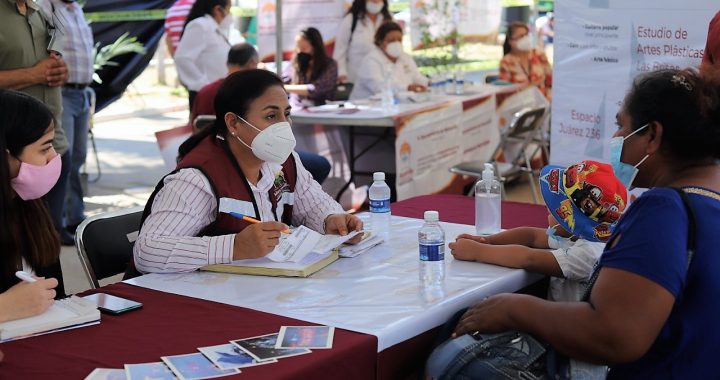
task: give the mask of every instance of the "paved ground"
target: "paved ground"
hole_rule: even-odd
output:
[[[88,215],[124,208],[144,205],[157,182],[167,171],[161,158],[154,134],[157,131],[179,126],[186,122],[188,114],[186,96],[174,87],[157,85],[157,73],[151,66],[128,90],[122,98],[95,116],[94,133],[101,173],[98,179],[98,171],[93,150],[89,147],[87,169],[89,179],[88,192],[85,198]],[[76,249],[72,247],[63,247],[61,257],[67,293],[75,293],[89,288],[89,284],[81,268]],[[508,200],[531,201],[529,186],[521,184],[508,189]],[[481,74],[468,75],[469,80],[481,80]],[[174,73],[170,71],[168,77],[174,77]],[[103,283],[112,282],[118,279],[114,278]]]

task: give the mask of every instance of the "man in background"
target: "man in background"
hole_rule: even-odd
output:
[[[67,67],[62,57],[62,48],[59,44],[61,36],[56,26],[56,20],[45,19],[34,2],[25,0],[0,0],[0,88],[17,90],[36,98],[46,104],[54,115],[55,123],[55,136],[52,145],[62,159],[61,175],[52,190],[45,196],[55,227],[61,235],[61,239],[64,244],[73,244],[72,237],[65,233],[61,223],[69,170],[68,144],[61,121],[62,106],[61,87],[67,79]]]
[[[61,226],[63,241],[67,240],[68,234],[73,239],[76,228],[85,218],[85,209],[80,174],[80,170],[86,161],[88,134],[92,99],[94,98],[94,92],[90,86],[94,72],[93,63],[93,36],[92,31],[85,18],[82,8],[73,0],[39,0],[38,3],[45,14],[53,20],[58,20],[56,27],[63,35],[62,44],[63,56],[68,67],[68,79],[62,88],[62,102],[63,106],[62,123],[69,145],[66,155],[69,162],[69,168],[67,192],[65,206],[60,214],[58,222]]]

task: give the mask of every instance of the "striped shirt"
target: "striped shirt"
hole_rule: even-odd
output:
[[[166,36],[172,48],[171,55],[174,55],[175,50],[177,49],[186,19],[191,9],[195,2],[195,0],[178,0],[167,10],[165,23],[164,26]]]
[[[93,33],[85,18],[82,8],[76,2],[66,3],[59,0],[41,0],[36,2],[41,8],[43,12],[50,20],[50,24],[55,26],[59,32],[58,40],[63,42],[60,48],[68,69],[68,78],[67,83],[78,84],[90,84],[94,73],[93,60]]]
[[[155,272],[168,273],[192,271],[209,264],[227,263],[232,262],[235,234],[212,237],[205,236],[196,237],[203,229],[214,221],[218,210],[217,200],[208,179],[198,169],[183,169],[178,172],[165,178],[163,188],[157,193],[151,208],[151,213],[145,221],[134,247],[134,258],[137,269],[144,273]],[[292,221],[294,225],[304,225],[318,232],[324,232],[324,222],[327,216],[344,212],[341,206],[325,192],[304,167],[296,153],[293,153],[297,168],[297,179],[294,198]],[[261,178],[256,185],[250,185],[262,221],[275,221],[268,192],[272,189],[276,173],[280,170],[280,165],[265,163],[261,168]]]

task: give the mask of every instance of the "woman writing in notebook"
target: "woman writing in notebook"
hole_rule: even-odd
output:
[[[142,272],[188,272],[209,264],[229,263],[234,260],[263,257],[273,250],[279,241],[280,234],[290,225],[303,225],[321,233],[346,235],[349,231],[362,230],[362,222],[356,217],[345,213],[339,204],[326,194],[303,166],[294,151],[295,141],[290,124],[288,96],[279,77],[266,70],[248,70],[232,74],[221,84],[215,99],[216,123],[190,138],[179,148],[180,158],[176,171],[162,179],[148,202],[139,236],[134,248],[134,265]],[[240,213],[263,222],[252,223],[237,217]]]
[[[36,99],[19,92],[0,90],[0,152],[0,206],[0,322],[28,317],[42,313],[53,303],[53,299],[63,294],[62,279],[59,260],[60,244],[45,204],[40,198],[50,190],[59,177],[61,162],[51,143],[54,135],[54,123],[52,114],[46,106]],[[33,283],[22,281],[14,275],[20,269],[37,276],[37,281]]]

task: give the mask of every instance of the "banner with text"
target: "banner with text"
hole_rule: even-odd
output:
[[[672,0],[569,0],[556,3],[555,14],[556,18],[552,120],[551,135],[552,146],[551,163],[565,165],[585,159],[608,160],[607,143],[616,130],[615,117],[634,78],[640,74],[660,69],[698,67],[703,57],[709,21],[720,8],[718,0],[688,0],[680,2]]]
[[[258,19],[258,47],[261,60],[266,61],[274,59],[276,48],[276,1],[282,1],[282,16],[283,54],[286,59],[290,58],[295,46],[295,38],[302,29],[309,27],[314,27],[319,30],[326,45],[333,44],[337,28],[341,21],[347,9],[345,0],[259,0],[257,13]]]

